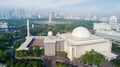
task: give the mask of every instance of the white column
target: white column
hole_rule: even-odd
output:
[[[76,48],[78,47],[76,45],[75,47],[75,58],[77,58],[76,52],[77,52]]]
[[[72,46],[68,46],[68,58],[71,60],[73,60],[73,54],[72,49],[73,47]]]
[[[29,20],[27,20],[27,37],[31,36],[30,35],[29,26]]]

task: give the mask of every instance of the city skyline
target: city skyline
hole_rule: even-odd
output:
[[[13,8],[17,8],[30,9],[34,9],[44,11],[53,11],[57,12],[64,11],[69,12],[75,14],[84,14],[88,13],[89,14],[109,14],[113,13],[118,12],[120,11],[120,6],[119,8],[120,4],[120,1],[118,0],[103,0],[105,1],[101,0],[30,0],[32,1],[26,0],[0,0],[0,8],[11,8],[9,9]]]

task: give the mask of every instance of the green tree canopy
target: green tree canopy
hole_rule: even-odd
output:
[[[55,67],[67,67],[63,64],[57,64],[57,66]]]
[[[57,54],[57,56],[66,57],[67,57],[67,53],[63,51],[58,51]]]
[[[119,59],[116,59],[112,60],[112,62],[113,63],[115,67],[120,67],[120,60]]]
[[[90,64],[93,64],[98,65],[102,64],[102,63],[104,60],[104,56],[97,52],[93,50],[89,51],[88,53],[88,51],[83,55],[80,57],[81,60]]]

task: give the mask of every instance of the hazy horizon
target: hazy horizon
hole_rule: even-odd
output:
[[[119,12],[120,10],[120,6],[119,8],[120,4],[120,1],[118,0],[0,0],[0,8],[8,8],[12,9],[17,8],[30,9],[41,10],[46,11],[44,10],[49,11],[57,11],[55,12],[64,11],[69,12],[77,14],[84,14],[88,13],[92,14],[90,13],[99,14],[108,14],[116,12]]]

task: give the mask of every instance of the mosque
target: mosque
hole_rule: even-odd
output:
[[[29,20],[27,20],[27,34],[26,41],[22,44],[21,45],[17,50],[28,50],[28,46],[31,45],[36,45],[34,44],[41,46],[39,47],[43,47],[45,51],[44,50],[44,55],[47,56],[55,56],[57,51],[65,51],[67,53],[67,57],[71,60],[75,59],[73,58],[78,58],[82,55],[85,54],[86,51],[89,51],[93,49],[98,52],[105,56],[105,58],[109,60],[114,59],[118,56],[114,54],[111,51],[112,46],[112,42],[108,40],[101,37],[99,37],[95,35],[93,35],[89,32],[87,28],[80,26],[81,27],[77,27],[70,33],[63,33],[61,34],[59,33],[55,36],[54,37],[52,31],[50,31],[48,32],[48,36],[30,36],[29,33]]]

